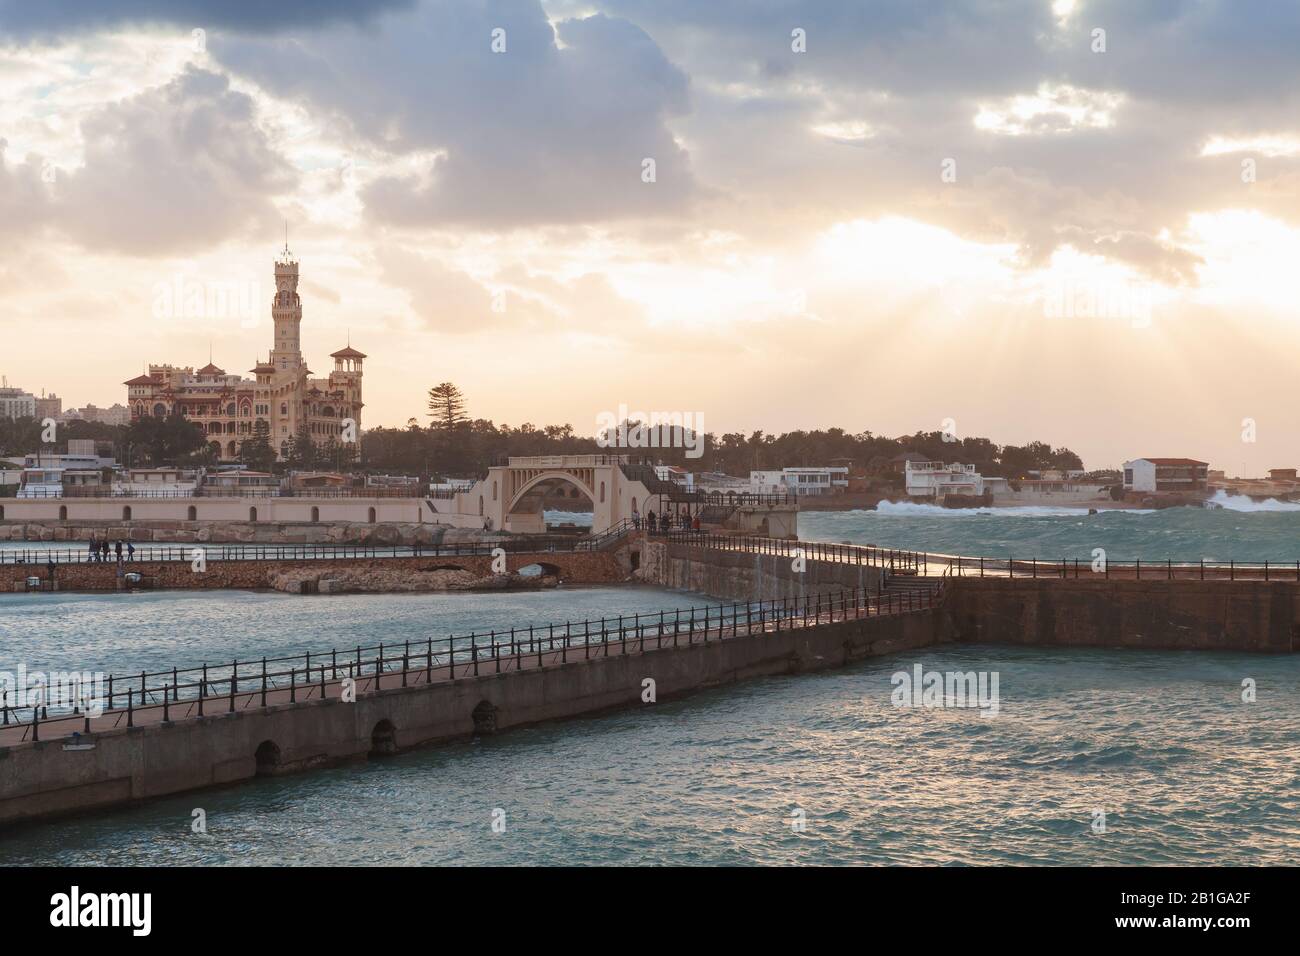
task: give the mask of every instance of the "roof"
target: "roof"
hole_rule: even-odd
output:
[[[1201,461],[1188,458],[1153,458],[1149,457],[1136,460],[1144,460],[1156,465],[1163,466],[1183,466],[1196,465],[1207,466],[1208,463]]]
[[[161,384],[161,380],[148,375],[143,374],[123,383],[129,386],[134,385],[156,385]]]
[[[197,371],[197,375],[224,375],[225,371],[214,364],[210,362],[209,364]]]
[[[366,355],[353,348],[350,345],[341,350],[331,353],[331,357],[336,358],[366,358]]]

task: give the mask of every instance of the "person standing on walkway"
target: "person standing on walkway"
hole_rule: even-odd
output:
[[[120,539],[115,542],[115,552],[116,558],[119,564],[123,561],[123,545]]]
[[[88,541],[88,547],[91,561],[95,561],[98,557],[98,547],[93,532]]]
[[[135,549],[132,542],[128,541],[127,544],[127,560],[129,561],[133,560]]]

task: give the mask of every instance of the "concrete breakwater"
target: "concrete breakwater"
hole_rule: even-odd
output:
[[[435,545],[502,540],[509,536],[476,528],[459,528],[441,524],[387,521],[375,522],[325,520],[321,521],[78,520],[68,521],[0,521],[0,541],[22,541],[56,543],[86,542],[92,539],[172,544],[233,543],[279,545]]]
[[[1292,572],[1282,565],[1271,581],[1259,577],[1194,579],[1195,566],[1183,570],[1190,576],[1142,578],[1090,573],[1084,561],[1082,577],[951,576],[944,579],[944,631],[953,641],[1079,647],[1119,647],[1285,653],[1300,651],[1300,580],[1276,579]],[[807,560],[803,571],[796,570],[791,554],[767,554],[750,550],[743,539],[737,539],[736,551],[694,547],[688,542],[645,541],[638,577],[658,585],[698,590],[721,598],[758,600],[860,587],[870,590],[882,586],[882,569],[850,560]],[[852,559],[856,552],[845,548],[844,557]]]
[[[856,588],[874,592],[882,585],[882,572],[879,566],[835,561],[805,560],[801,569],[792,555],[720,550],[695,546],[691,544],[649,539],[642,542],[637,578],[660,586],[695,591],[726,600],[768,600],[829,593]]]
[[[1087,578],[952,578],[946,584],[944,610],[952,638],[957,641],[1059,647],[1106,647],[1282,653],[1300,652],[1300,583],[1293,581],[1234,580],[1167,580],[1105,579],[1097,575]]]
[[[107,807],[201,788],[387,754],[415,746],[615,708],[652,707],[663,699],[750,678],[840,666],[856,660],[923,647],[936,641],[936,609],[883,614],[859,596],[791,609],[782,605],[732,607],[730,619],[715,606],[703,621],[681,619],[671,633],[643,616],[632,631],[622,619],[614,634],[602,626],[557,640],[554,631],[532,628],[470,655],[463,646],[454,658],[416,653],[396,673],[367,660],[354,668],[355,695],[349,699],[329,657],[318,657],[319,682],[302,677],[292,690],[257,691],[243,685],[199,702],[190,696],[135,712],[116,710],[94,719],[91,732],[73,741],[66,735],[81,723],[75,718],[31,741],[25,727],[7,727],[4,739],[19,741],[0,748],[0,825]]]
[[[632,571],[629,556],[625,550],[573,552],[507,552],[503,572],[494,569],[492,554],[448,554],[437,556],[383,557],[329,557],[310,559],[287,559],[207,560],[201,572],[188,560],[124,562],[121,570],[142,576],[138,587],[165,589],[275,589],[305,593],[351,590],[374,591],[408,591],[423,578],[431,590],[437,590],[438,576],[444,581],[483,581],[485,586],[502,586],[491,581],[498,574],[511,575],[528,566],[540,564],[542,575],[563,583],[594,584],[626,581]],[[126,586],[115,562],[101,563],[78,562],[57,565],[54,572],[54,590],[117,590]],[[27,590],[27,577],[37,576],[44,591],[50,573],[44,564],[0,564],[0,593]],[[463,572],[454,577],[441,572]]]

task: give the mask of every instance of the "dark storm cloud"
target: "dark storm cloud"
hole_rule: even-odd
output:
[[[396,155],[411,153],[437,157],[409,175],[386,176],[363,193],[369,214],[380,221],[411,226],[453,223],[496,228],[665,214],[680,209],[696,189],[685,151],[678,146],[664,121],[689,109],[688,80],[637,25],[601,15],[563,22],[554,30],[536,0],[492,3],[433,2],[408,15],[390,17],[372,30],[330,29],[305,41],[293,39],[222,38],[209,47],[222,66],[255,82],[272,94],[302,102],[314,113],[339,118],[373,145]],[[655,160],[655,183],[642,182],[643,161]],[[493,30],[502,30],[505,52],[493,52]]]
[[[248,31],[275,29],[293,26],[309,26],[341,21],[361,23],[385,11],[412,6],[413,0],[0,0],[0,39],[61,39],[83,32],[160,24]]]

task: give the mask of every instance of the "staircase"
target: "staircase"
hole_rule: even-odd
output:
[[[903,604],[914,604],[918,606],[924,606],[930,603],[937,603],[946,579],[941,575],[891,574],[882,590],[882,596],[899,595],[898,601]]]

